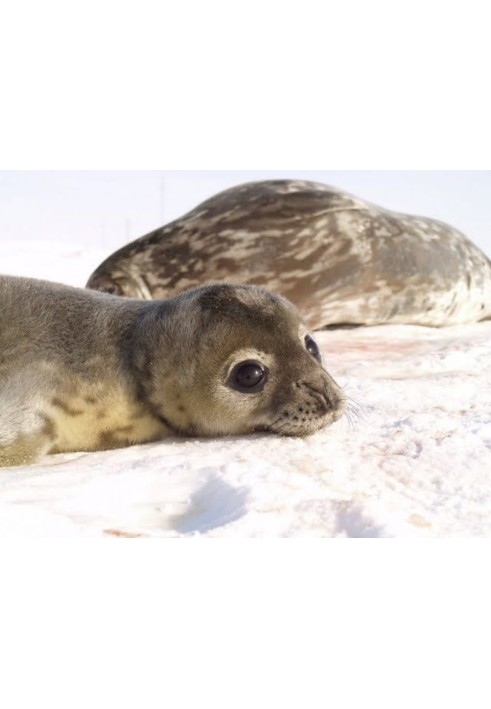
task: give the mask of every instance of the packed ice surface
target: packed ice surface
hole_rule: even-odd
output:
[[[306,439],[284,438],[264,434],[244,437],[198,440],[177,439],[103,452],[47,456],[36,465],[0,470],[0,536],[65,536],[178,537],[182,536],[237,537],[318,537],[491,536],[491,322],[440,329],[409,326],[390,326],[321,332],[316,335],[326,367],[350,396],[350,414],[332,426]],[[2,245],[3,272],[47,278],[81,286],[104,254],[73,247],[35,243]]]

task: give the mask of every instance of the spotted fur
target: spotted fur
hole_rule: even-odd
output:
[[[165,298],[209,281],[255,284],[286,296],[300,309],[310,327],[316,329],[339,324],[363,324],[404,323],[440,326],[475,321],[491,317],[491,265],[486,256],[459,231],[437,220],[391,212],[329,186],[312,182],[281,180],[252,183],[232,188],[209,199],[181,218],[125,246],[106,259],[89,278],[88,287],[143,299]]]

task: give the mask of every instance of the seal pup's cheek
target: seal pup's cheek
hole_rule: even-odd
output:
[[[203,398],[189,398],[185,405],[181,404],[181,411],[174,407],[170,420],[171,424],[183,435],[213,436],[234,435],[246,435],[254,432],[256,428],[258,419],[267,421],[267,404],[262,393],[247,395],[219,386],[215,393]],[[182,411],[185,406],[186,411]]]

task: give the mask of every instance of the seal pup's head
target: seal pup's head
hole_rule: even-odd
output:
[[[344,411],[344,397],[338,385],[322,366],[319,349],[294,305],[286,299],[255,286],[240,286],[228,284],[212,284],[188,291],[172,299],[149,304],[139,326],[135,340],[134,362],[143,394],[154,412],[175,432],[190,435],[225,435],[268,431],[284,435],[301,436],[310,434],[340,418]]]

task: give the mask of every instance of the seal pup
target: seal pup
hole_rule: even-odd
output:
[[[177,434],[213,436],[267,431],[284,435],[305,436],[338,419],[344,411],[344,398],[339,387],[322,366],[318,347],[293,304],[256,286],[217,285],[200,287],[168,300],[150,302],[119,297],[38,280],[0,276],[0,466],[28,463],[42,454],[81,450],[100,450],[160,439]]]
[[[208,281],[226,281],[249,284],[254,283],[286,296],[299,308],[312,329],[346,324],[361,325],[400,323],[440,326],[480,320],[491,316],[491,264],[485,255],[461,233],[446,224],[432,219],[395,213],[364,201],[338,189],[314,182],[280,180],[249,183],[229,189],[209,199],[184,216],[123,247],[103,262],[90,277],[87,287],[144,299],[168,297]]]

